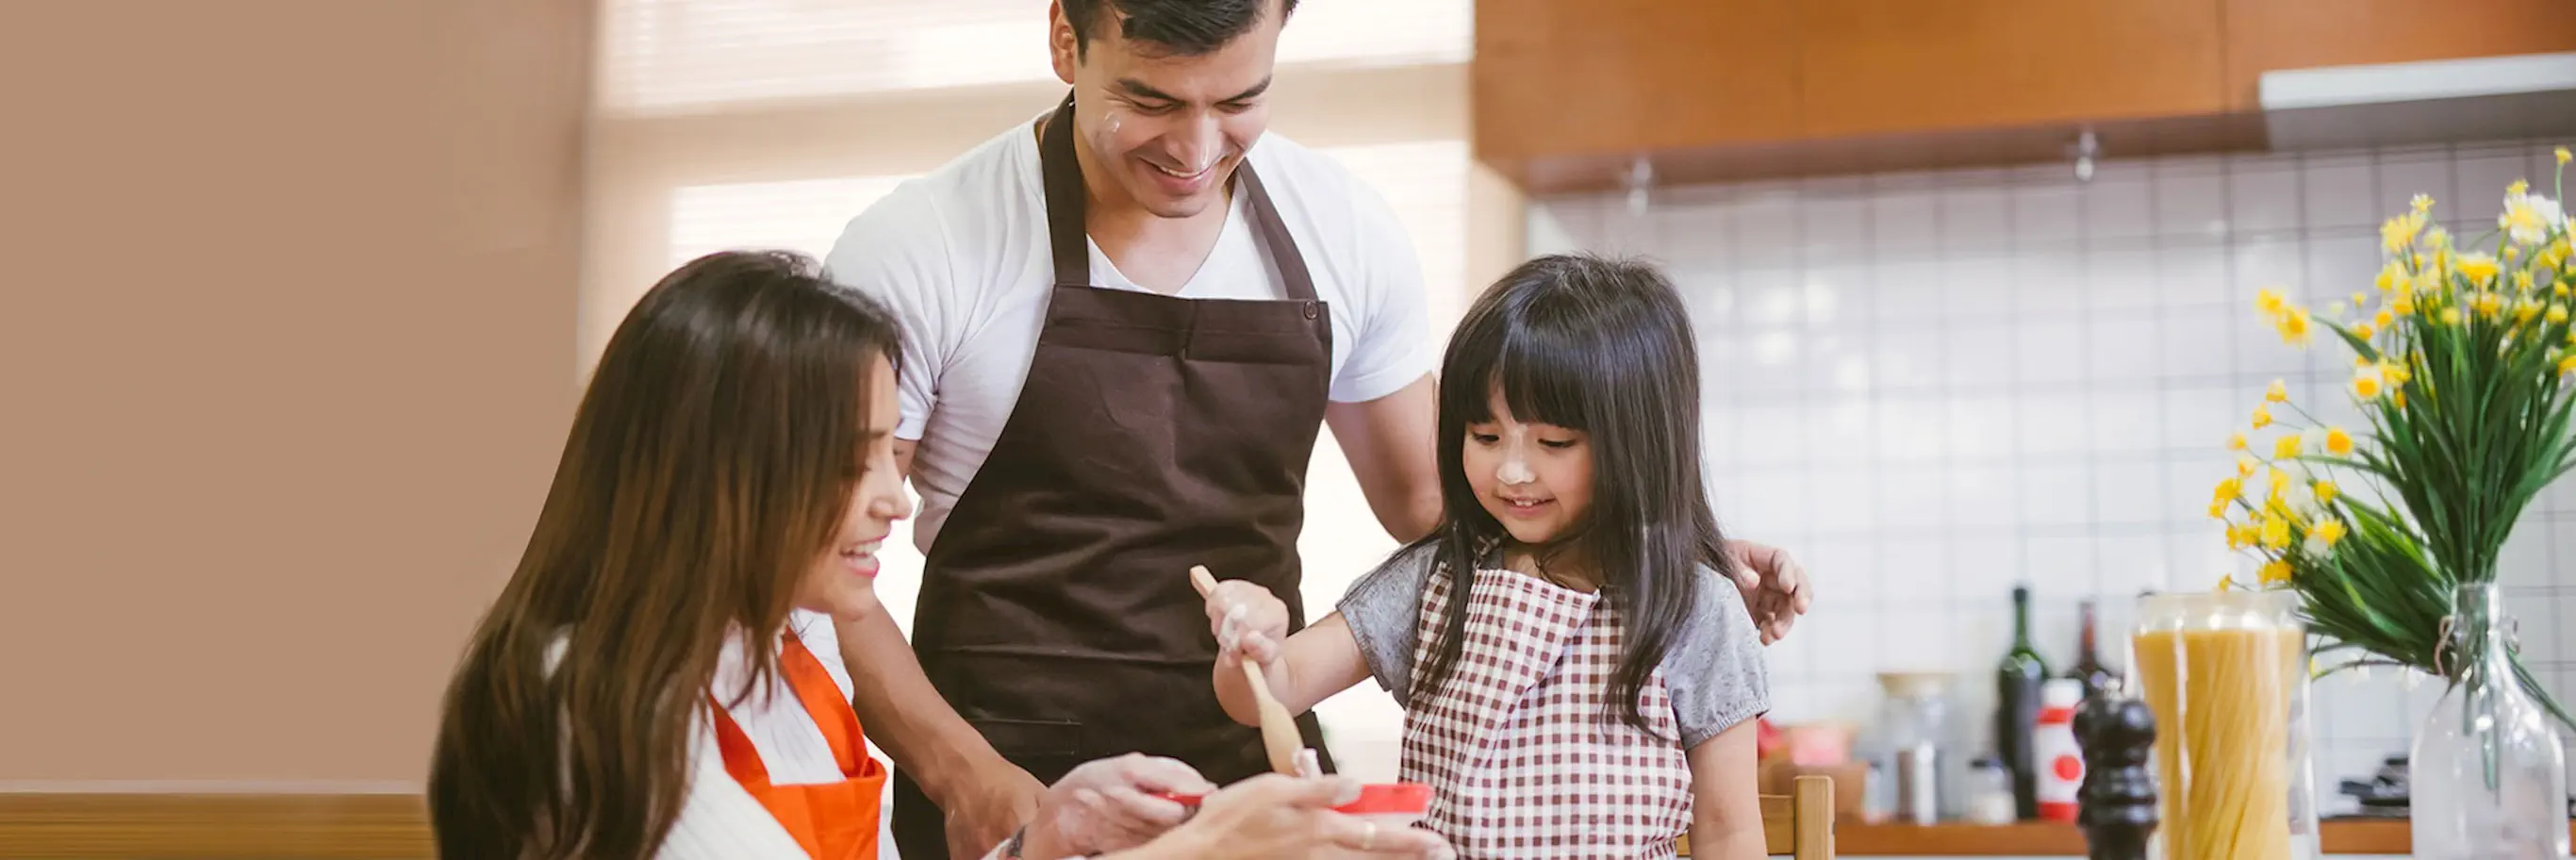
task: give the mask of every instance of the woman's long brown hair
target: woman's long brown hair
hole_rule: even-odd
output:
[[[488,860],[648,858],[668,836],[688,788],[693,735],[728,637],[777,635],[787,620],[796,583],[836,534],[860,466],[873,361],[898,356],[896,324],[882,306],[829,283],[809,259],[789,254],[726,252],[699,258],[668,275],[642,298],[609,341],[578,410],[545,504],[514,574],[471,640],[447,694],[429,782],[429,808],[441,857]],[[736,700],[765,685],[775,669],[773,648],[748,647],[755,668]]]

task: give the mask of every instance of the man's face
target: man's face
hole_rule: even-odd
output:
[[[1091,192],[1109,201],[1128,200],[1162,218],[1187,218],[1224,199],[1223,187],[1267,126],[1266,99],[1283,19],[1279,0],[1273,0],[1255,26],[1216,50],[1195,56],[1179,56],[1150,43],[1131,43],[1122,37],[1115,9],[1103,11],[1085,50],[1078,51],[1072,28],[1060,7],[1054,13],[1052,43],[1056,73],[1076,89],[1075,133],[1087,143],[1099,169],[1115,187],[1092,187]]]

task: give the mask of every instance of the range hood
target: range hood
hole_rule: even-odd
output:
[[[2576,52],[2281,70],[2262,73],[2258,84],[2259,100],[2272,149],[2309,149],[2417,144],[2472,139],[2561,138],[2576,136]]]

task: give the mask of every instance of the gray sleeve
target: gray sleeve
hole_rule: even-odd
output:
[[[1401,550],[1375,570],[1357,580],[1337,605],[1374,680],[1402,703],[1409,693],[1409,674],[1418,634],[1418,616],[1437,552],[1429,545]]]
[[[1683,747],[1688,749],[1744,721],[1765,714],[1770,707],[1766,666],[1759,637],[1739,588],[1727,579],[1705,569],[1699,596],[1687,626],[1679,633],[1664,661],[1665,683],[1674,705]]]

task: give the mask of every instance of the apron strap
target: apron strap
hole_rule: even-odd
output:
[[[1087,196],[1072,139],[1074,95],[1070,92],[1049,119],[1040,139],[1040,157],[1056,286],[1092,287],[1086,224]],[[1283,278],[1287,300],[1314,303],[1318,294],[1309,268],[1247,157],[1236,169],[1256,234],[1273,258]]]
[[[745,787],[756,792],[769,788],[771,784],[768,772],[757,749],[719,700],[709,693],[708,703],[712,711],[712,722],[727,773]]]
[[[1236,176],[1240,177],[1254,227],[1283,275],[1286,299],[1311,303],[1317,299],[1317,292],[1307,264],[1247,157],[1237,168]]]
[[[1047,208],[1056,286],[1091,286],[1086,220],[1087,198],[1072,140],[1074,97],[1069,91],[1062,104],[1048,119],[1040,141],[1040,158]]]
[[[857,746],[862,730],[850,701],[819,660],[793,631],[787,633],[780,665],[802,705],[826,738],[841,773],[851,776],[860,772],[860,751]]]
[[[825,737],[840,772],[846,776],[862,775],[858,740],[863,734],[853,708],[817,657],[791,631],[785,634],[779,666],[793,693]],[[746,787],[765,788],[771,786],[770,775],[755,745],[712,692],[707,696],[718,744],[729,774]]]

